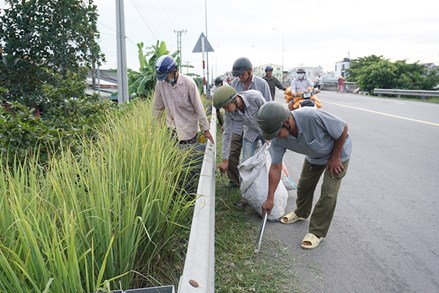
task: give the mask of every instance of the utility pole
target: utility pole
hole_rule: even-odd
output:
[[[210,87],[209,70],[209,61],[208,52],[206,52],[206,61],[207,79],[206,77],[207,81],[208,88]],[[205,22],[206,38],[207,40],[208,33],[207,16],[207,0],[205,0]],[[207,98],[211,98],[210,91],[209,89],[206,94]]]
[[[117,65],[118,87],[118,104],[129,101],[128,90],[127,65],[126,53],[125,32],[124,9],[124,0],[116,0],[116,15],[117,37]]]
[[[284,32],[278,29],[273,27],[273,30],[275,30],[281,33],[282,35],[282,63],[281,72],[282,70],[281,75],[281,82],[283,86],[284,83],[284,72],[283,74],[284,70],[284,42],[285,38],[284,36]]]
[[[178,64],[178,70],[181,71],[181,64],[183,63],[182,54],[182,47],[181,34],[187,32],[187,30],[174,30],[175,33],[177,33],[177,49],[179,52],[180,62]]]

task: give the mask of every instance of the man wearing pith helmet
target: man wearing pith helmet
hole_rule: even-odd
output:
[[[240,57],[235,60],[232,69],[232,74],[235,78],[232,80],[230,85],[238,92],[243,92],[249,90],[255,90],[260,91],[267,102],[272,100],[268,83],[263,78],[253,75],[253,66],[250,60],[245,57]],[[230,180],[228,187],[240,187],[240,176],[238,167],[234,162],[239,162],[239,158],[241,154],[241,149],[243,145],[242,134],[243,136],[243,128],[242,124],[236,121],[233,128],[233,134],[230,153],[231,160],[228,169],[227,173]],[[237,205],[240,206],[242,202],[238,202]]]
[[[183,147],[187,145],[195,145],[197,142],[197,136],[200,130],[200,125],[206,138],[213,144],[214,140],[209,130],[210,126],[202,103],[198,89],[193,79],[179,72],[177,66],[175,59],[169,55],[163,55],[158,58],[155,64],[155,74],[157,81],[154,94],[154,102],[153,106],[155,115],[159,116],[167,109],[167,117],[166,122],[169,128],[176,134],[179,144]]]
[[[282,218],[281,223],[290,224],[304,220],[310,216],[309,232],[302,241],[301,247],[305,249],[313,249],[326,237],[332,220],[336,205],[337,197],[341,182],[347,171],[352,147],[351,139],[348,133],[348,125],[341,119],[336,116],[322,110],[309,107],[300,108],[291,112],[282,105],[275,102],[270,102],[261,107],[257,116],[258,123],[266,140],[271,140],[270,154],[272,158],[272,162],[269,172],[269,185],[267,199],[261,206],[264,211],[270,213],[274,203],[274,193],[280,181],[282,165],[282,159],[287,149],[305,155],[305,158],[297,189],[296,209]],[[311,214],[314,192],[322,173],[323,177],[320,197]]]
[[[269,65],[268,64],[265,68],[265,76],[261,77],[268,83],[272,99],[273,101],[275,98],[276,87],[284,91],[287,90],[275,76],[273,76],[273,67]]]
[[[239,93],[232,87],[228,85],[224,85],[217,89],[213,96],[213,103],[216,109],[224,108],[225,110],[222,150],[223,161],[219,165],[221,173],[229,172],[229,161],[230,149],[234,126],[235,123],[239,123],[244,125],[243,142],[243,153],[242,162],[254,155],[256,149],[259,141],[265,143],[256,119],[258,111],[266,102],[262,95],[259,91],[253,90],[244,91]],[[242,202],[241,207],[245,206],[244,200]],[[239,161],[234,163],[238,165]]]

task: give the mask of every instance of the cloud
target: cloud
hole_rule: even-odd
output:
[[[186,30],[182,35],[183,62],[193,64],[195,73],[202,74],[202,57],[200,53],[191,53],[201,33],[206,31],[206,23],[205,4],[207,4],[207,37],[215,52],[209,54],[210,75],[216,76],[230,69],[235,59],[242,56],[248,56],[255,65],[270,63],[281,64],[283,59],[285,69],[301,65],[306,66],[322,66],[326,70],[333,70],[335,63],[345,57],[358,58],[374,54],[392,60],[402,60],[439,63],[439,18],[436,14],[439,10],[439,1],[424,0],[408,1],[359,0],[354,2],[346,0],[319,0],[297,1],[286,0],[270,1],[261,0],[241,1],[163,0],[159,1],[125,0],[125,24],[128,67],[138,69],[137,50],[137,43],[142,42],[149,46],[158,40],[165,41],[171,53],[177,50],[177,30]],[[100,45],[108,60],[104,67],[115,68],[117,63],[116,40],[116,7],[115,0],[95,0],[99,14],[98,27],[101,33]]]

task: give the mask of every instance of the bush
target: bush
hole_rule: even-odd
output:
[[[93,137],[96,132],[96,127],[105,121],[104,116],[114,107],[110,101],[102,100],[95,97],[91,98],[68,99],[63,103],[59,103],[57,108],[52,110],[50,114],[44,112],[42,116],[36,116],[34,111],[21,104],[14,102],[7,107],[0,110],[0,153],[3,163],[11,163],[15,160],[22,162],[29,156],[34,156],[36,151],[40,153],[39,158],[41,163],[46,162],[49,157],[62,147],[70,147],[79,135],[84,135],[88,137]]]

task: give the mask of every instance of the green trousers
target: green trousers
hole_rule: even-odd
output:
[[[305,160],[303,166],[297,189],[296,209],[295,212],[297,216],[307,218],[311,213],[315,189],[323,172],[324,173],[320,197],[313,210],[310,221],[309,232],[319,237],[326,237],[328,231],[333,217],[336,206],[338,192],[341,184],[342,179],[348,170],[349,160],[343,163],[344,171],[338,175],[332,178],[326,168],[328,166],[314,165]]]
[[[227,173],[229,180],[236,184],[238,186],[240,186],[240,176],[238,167],[241,153],[242,147],[243,136],[239,134],[233,133],[231,143],[229,157],[229,163]]]

